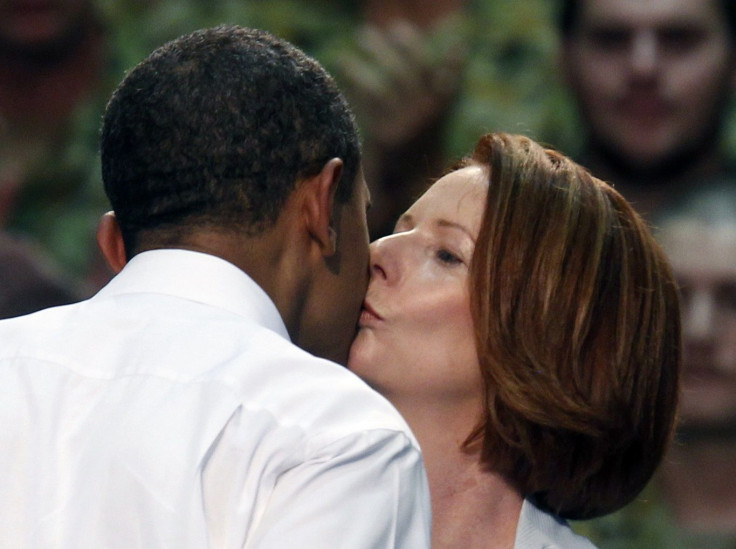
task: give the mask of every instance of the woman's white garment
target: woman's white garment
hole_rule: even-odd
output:
[[[594,545],[586,538],[574,533],[566,521],[543,511],[536,507],[529,499],[524,499],[517,529],[514,549],[595,549]]]

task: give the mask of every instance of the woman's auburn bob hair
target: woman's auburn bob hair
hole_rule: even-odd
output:
[[[644,221],[615,190],[563,155],[522,136],[498,133],[482,136],[473,154],[456,166],[478,165],[486,168],[489,185],[484,215],[470,270],[471,307],[487,405],[482,420],[464,444],[468,448],[480,446],[483,465],[506,476],[527,497],[533,497],[537,505],[561,517],[575,519],[591,518],[613,512],[631,501],[647,484],[672,439],[677,413],[680,367],[680,320],[678,290],[668,262]]]

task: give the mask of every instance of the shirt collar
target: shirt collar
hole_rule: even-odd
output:
[[[290,339],[282,319],[275,305],[269,296],[254,280],[238,267],[219,257],[205,253],[178,249],[163,249],[143,252],[134,256],[118,274],[98,293],[100,297],[142,292],[163,294],[211,305],[250,319]]]
[[[594,545],[587,539],[574,533],[565,520],[543,511],[536,506],[532,498],[526,498],[523,503],[517,526],[516,538],[514,547],[519,548],[550,549],[596,549]]]

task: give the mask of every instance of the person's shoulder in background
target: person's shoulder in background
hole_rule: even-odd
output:
[[[27,242],[0,232],[0,318],[8,318],[26,314],[49,307],[71,303],[79,300],[82,296],[80,289],[59,274],[52,261],[38,248]]]

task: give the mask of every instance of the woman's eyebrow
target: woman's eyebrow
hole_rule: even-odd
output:
[[[476,238],[471,232],[464,224],[444,219],[439,219],[436,223],[437,226],[441,228],[451,228],[459,230],[465,233],[475,244]]]

